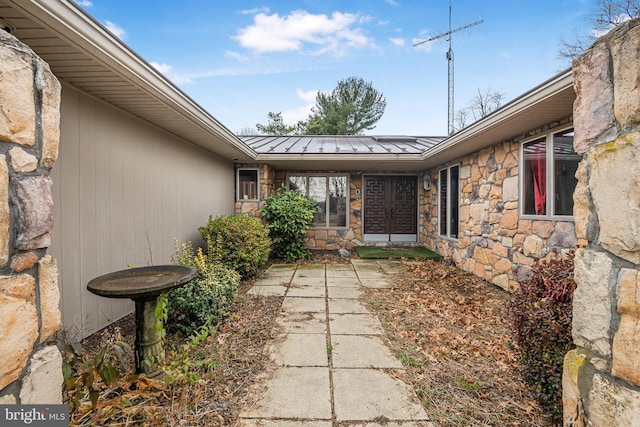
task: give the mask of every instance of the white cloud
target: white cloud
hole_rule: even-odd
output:
[[[393,44],[397,46],[404,46],[406,42],[407,41],[403,38],[390,38],[389,41]]]
[[[182,84],[193,83],[193,79],[189,76],[185,74],[175,71],[171,65],[163,63],[153,61],[149,63],[158,71],[166,77],[171,81],[176,84]]]
[[[117,37],[121,39],[122,41],[125,37],[126,39],[126,34],[125,30],[114,23],[108,20],[104,22],[104,24],[107,29]]]
[[[89,0],[75,0],[76,3],[81,6],[86,8],[94,6],[93,5],[93,3]]]
[[[394,7],[396,7],[400,4],[394,0],[385,0],[386,3]]]
[[[315,105],[315,101],[318,91],[319,90],[314,90],[304,91],[301,89],[296,89],[296,93],[298,98],[305,102],[305,105],[284,111],[282,113],[283,121],[288,124],[294,124],[302,120],[306,120],[311,112],[312,107]]]
[[[245,62],[249,60],[249,57],[246,56],[234,51],[225,51],[225,56],[231,58],[235,59],[240,62]]]
[[[246,15],[254,15],[260,13],[268,13],[270,12],[270,8],[265,6],[263,7],[256,8],[244,10],[239,11],[238,13]]]
[[[314,15],[302,10],[297,10],[284,17],[277,14],[267,15],[261,12],[254,17],[254,23],[247,27],[240,29],[234,38],[244,47],[252,51],[260,53],[271,52],[302,51],[307,43],[316,47],[310,51],[315,54],[328,53],[335,55],[342,55],[347,48],[361,48],[375,45],[372,39],[366,36],[361,28],[353,26],[357,23],[369,22],[370,17],[348,13],[334,12],[330,17],[324,14]]]

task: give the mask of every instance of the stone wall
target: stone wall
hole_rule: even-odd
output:
[[[504,289],[512,291],[517,289],[519,282],[527,276],[536,258],[544,258],[555,249],[563,250],[573,248],[580,242],[576,239],[573,222],[544,219],[522,219],[519,214],[519,188],[520,184],[519,165],[521,141],[571,124],[571,116],[532,130],[509,141],[502,142],[451,163],[460,165],[460,219],[458,239],[442,238],[438,231],[438,200],[437,181],[439,169],[429,171],[431,180],[434,184],[423,199],[421,225],[421,234],[427,246],[444,256],[452,259],[459,268],[470,272]]]
[[[60,329],[61,319],[59,304],[57,261],[45,253],[51,242],[51,231],[53,224],[50,170],[57,158],[59,135],[60,84],[45,63],[26,46],[0,29],[0,358],[0,403],[7,404],[61,403],[62,371],[62,357],[55,344],[55,334]]]
[[[574,107],[575,125],[574,149],[583,157],[577,173],[578,185],[574,194],[574,214],[577,236],[588,240],[588,246],[577,251],[575,259],[575,276],[577,287],[574,296],[573,323],[573,338],[577,348],[566,355],[564,364],[563,387],[564,426],[637,426],[640,419],[640,19],[622,25],[600,39],[573,64],[574,81],[577,97]]]

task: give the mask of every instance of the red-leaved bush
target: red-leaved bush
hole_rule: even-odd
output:
[[[508,307],[508,315],[523,377],[525,381],[533,390],[542,408],[550,413],[556,423],[562,420],[562,392],[561,387],[564,355],[573,348],[571,332],[572,314],[572,298],[576,285],[573,275],[574,269],[574,250],[566,256],[557,255],[547,260],[537,260],[532,268],[531,276],[520,284],[520,289],[513,295]]]

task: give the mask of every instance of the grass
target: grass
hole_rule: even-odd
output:
[[[416,258],[439,260],[443,257],[423,246],[399,247],[388,246],[384,247],[378,246],[360,246],[355,248],[359,258],[364,259],[370,259],[407,258],[411,259]]]

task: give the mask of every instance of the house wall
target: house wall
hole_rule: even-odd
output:
[[[535,258],[543,258],[553,250],[573,248],[579,243],[575,236],[573,221],[522,219],[519,214],[519,194],[520,178],[519,174],[520,140],[571,124],[571,117],[536,128],[508,142],[502,142],[440,167],[460,164],[460,216],[459,239],[442,238],[438,231],[438,202],[437,179],[440,168],[428,172],[433,183],[421,206],[421,234],[425,244],[431,249],[453,260],[458,267],[510,291],[517,289],[518,284],[529,272]]]
[[[315,228],[308,231],[306,247],[310,249],[325,250],[336,250],[342,248],[350,249],[356,246],[369,245],[386,245],[382,242],[374,243],[363,242],[362,233],[363,219],[362,206],[362,189],[363,175],[403,175],[403,173],[383,172],[349,171],[349,194],[348,213],[349,221],[347,227],[335,228]],[[278,189],[287,184],[287,174],[292,173],[342,174],[346,172],[326,171],[275,171],[267,165],[251,164],[238,164],[235,168],[259,168],[261,190],[259,201],[236,200],[235,209],[235,214],[243,214],[251,216],[260,217],[259,210],[263,207],[265,198]],[[423,191],[420,186],[418,197],[420,201],[423,197]],[[406,242],[402,245],[413,245]],[[421,179],[421,176],[415,178]]]
[[[58,152],[60,107],[60,84],[47,65],[26,46],[4,31],[0,31],[0,131],[0,404],[62,404],[62,358],[55,342],[61,324],[60,299],[56,259],[47,254],[53,224],[50,170],[56,160]]]
[[[99,297],[85,290],[88,281],[100,275],[134,266],[170,263],[174,248],[174,240],[199,242],[198,227],[206,224],[209,215],[233,214],[234,164],[64,84],[62,91],[60,156],[52,174],[55,223],[51,251],[59,263],[64,329],[73,336],[83,338],[134,310],[133,301]]]
[[[582,157],[577,174],[578,183],[574,196],[574,212],[577,234],[588,241],[588,246],[576,252],[574,273],[577,286],[574,294],[572,335],[577,348],[564,357],[563,389],[564,426],[637,426],[640,419],[640,95],[639,84],[640,20],[634,20],[621,25],[596,43],[572,64],[577,97],[574,105],[575,129],[574,148]]]

